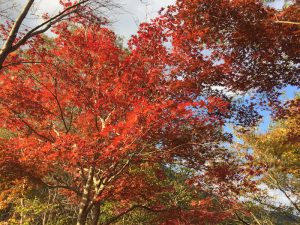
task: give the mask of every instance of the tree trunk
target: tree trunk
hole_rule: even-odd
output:
[[[77,221],[76,225],[85,225],[86,223],[87,217],[89,213],[90,197],[90,193],[92,186],[94,173],[94,169],[95,168],[91,167],[89,169],[87,180],[85,185],[83,191],[79,208],[79,212],[78,214]]]
[[[4,62],[8,55],[9,54],[3,53],[5,52],[0,52],[0,71],[3,67]]]
[[[100,213],[100,203],[97,203],[93,206],[92,211],[92,221],[91,225],[97,225],[99,221]]]
[[[76,225],[85,225],[86,223],[87,218],[88,214],[89,213],[85,210],[82,210],[79,214],[78,216]]]

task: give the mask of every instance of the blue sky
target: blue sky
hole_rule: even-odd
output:
[[[283,95],[280,96],[281,101],[284,101],[282,102],[295,98],[295,95],[300,92],[299,88],[292,86],[287,86],[283,91]],[[261,133],[264,133],[269,130],[268,129],[270,125],[271,122],[270,111],[268,111],[264,110],[266,111],[261,111],[261,115],[263,115],[263,119],[259,126],[259,130],[257,130]]]

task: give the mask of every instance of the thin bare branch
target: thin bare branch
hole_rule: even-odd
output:
[[[274,23],[288,24],[296,25],[300,25],[300,22],[288,21],[282,21],[278,20],[273,22],[276,22]]]

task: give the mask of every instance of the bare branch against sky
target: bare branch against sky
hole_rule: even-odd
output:
[[[20,4],[18,1],[9,3],[10,2],[0,2],[3,10],[3,16],[12,26],[8,26],[4,20],[1,21],[3,26],[2,29],[4,36],[3,41],[3,45],[0,52],[0,70],[3,66],[4,62],[8,56],[10,54],[18,49],[34,36],[47,32],[51,27],[62,20],[75,14],[86,19],[99,20],[104,17],[115,8],[117,8],[117,4],[110,0],[81,0],[51,15],[49,11],[46,11],[47,15],[47,19],[42,22],[40,17],[44,15],[38,13],[41,1],[33,0],[28,0],[23,3],[21,10],[16,10]],[[27,21],[33,18],[33,22],[29,22]],[[27,30],[23,29],[28,26]]]

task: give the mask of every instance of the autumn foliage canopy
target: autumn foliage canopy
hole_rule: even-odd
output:
[[[153,218],[153,224],[192,224],[217,223],[234,215],[234,210],[240,207],[236,200],[237,195],[246,190],[255,191],[254,181],[247,179],[249,173],[259,175],[261,171],[248,159],[239,161],[236,154],[227,150],[225,143],[231,142],[231,135],[223,131],[224,124],[234,118],[238,124],[254,124],[257,120],[253,105],[247,107],[234,103],[225,92],[244,93],[250,90],[266,94],[269,100],[276,100],[281,89],[287,85],[299,85],[299,75],[297,69],[299,62],[299,26],[273,22],[277,19],[293,21],[299,19],[299,6],[295,5],[279,13],[257,1],[227,0],[178,0],[175,5],[162,10],[160,15],[150,23],[142,24],[136,36],[130,38],[128,50],[118,44],[116,36],[103,22],[99,23],[84,19],[71,18],[56,25],[53,29],[54,37],[38,36],[16,55],[10,55],[5,62],[12,65],[2,69],[0,73],[0,126],[12,133],[11,137],[0,141],[0,164],[1,182],[26,179],[33,185],[59,189],[61,194],[78,207],[77,224],[85,224],[90,220],[98,224],[97,212],[105,202],[118,202],[113,217],[102,223],[107,224],[118,220],[122,216],[139,208],[160,215]],[[182,170],[190,171],[183,184],[193,193],[194,198],[185,199],[183,204],[172,199],[171,193],[177,194],[176,186],[170,180],[170,172],[175,174]],[[17,63],[24,60],[32,63]]]

